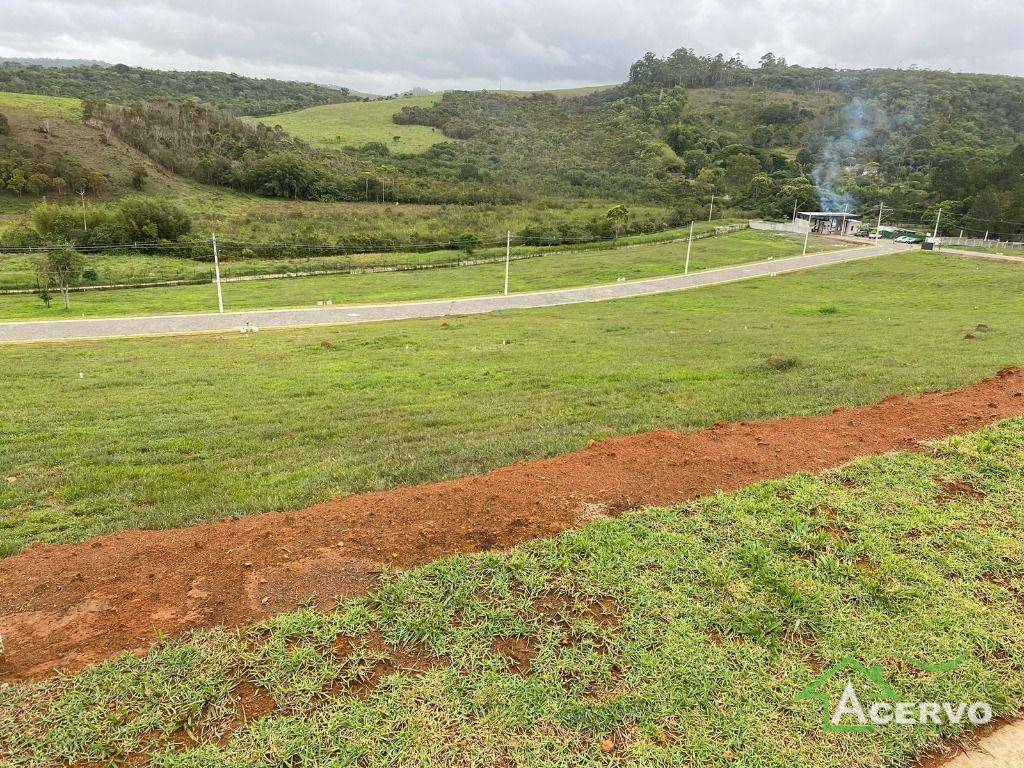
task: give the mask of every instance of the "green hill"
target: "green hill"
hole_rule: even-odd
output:
[[[186,193],[189,184],[160,166],[144,154],[134,150],[99,124],[83,122],[83,105],[79,99],[0,92],[0,113],[6,121],[7,133],[0,136],[0,215],[6,209],[19,210],[44,196],[51,199],[74,198],[77,191],[84,188],[90,198],[110,199],[134,192],[132,181],[134,175],[144,172],[146,192],[158,195],[180,195]]]
[[[447,139],[440,131],[433,127],[414,125],[399,125],[393,122],[393,116],[406,107],[431,107],[441,95],[425,95],[315,106],[303,110],[258,118],[258,122],[270,126],[280,125],[287,132],[313,144],[328,147],[360,147],[375,141],[396,153],[419,153]]]
[[[220,72],[187,72],[151,70],[118,64],[113,66],[96,66],[51,67],[5,62],[0,64],[0,91],[40,94],[122,103],[143,99],[162,98],[178,100],[195,100],[234,115],[261,115],[298,109],[319,104],[351,101],[357,98],[344,88],[332,88],[315,84],[252,78]]]
[[[674,208],[679,221],[706,216],[711,195],[730,213],[780,218],[790,215],[794,206],[870,212],[883,200],[892,223],[922,227],[933,223],[941,207],[944,231],[1014,237],[1024,230],[1024,78],[908,70],[836,70],[793,66],[767,53],[757,67],[681,49],[664,58],[646,54],[630,68],[628,80],[621,85],[535,93],[468,91],[374,101],[315,105],[294,112],[294,100],[282,110],[281,99],[350,99],[354,97],[302,85],[240,79],[245,88],[226,99],[222,90],[235,76],[204,73],[151,73],[115,67],[102,69],[121,96],[147,92],[141,83],[174,83],[177,97],[98,109],[85,103],[86,126],[122,140],[166,171],[208,185],[269,197],[336,202],[374,201],[435,204],[515,203],[543,207],[553,201],[601,200]],[[34,69],[34,82],[50,91],[66,89],[79,69]],[[75,127],[47,143],[73,160],[96,149],[64,138],[79,135]],[[243,109],[269,117],[240,120],[228,113]],[[221,109],[181,101],[184,97],[221,105]],[[27,144],[23,124],[14,137]],[[45,102],[55,111],[74,107]]]

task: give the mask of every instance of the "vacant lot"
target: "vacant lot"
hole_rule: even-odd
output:
[[[633,764],[715,768],[732,764],[765,768],[905,768],[919,752],[951,735],[934,726],[884,728],[864,736],[823,734],[821,702],[794,699],[824,671],[849,655],[877,668],[904,701],[989,701],[999,715],[1010,715],[1024,703],[1024,619],[1021,612],[1024,511],[1024,419],[939,444],[934,453],[869,457],[824,477],[800,475],[676,508],[645,510],[500,554],[450,558],[387,580],[379,592],[324,615],[310,610],[282,615],[249,632],[211,631],[164,643],[142,660],[133,655],[36,686],[0,688],[0,755],[16,766],[125,761],[170,766],[358,765],[362,766],[431,765],[604,766],[624,759]],[[964,660],[950,672],[933,669],[951,659]],[[825,690],[836,701],[844,678]]]
[[[230,310],[309,306],[328,299],[336,304],[418,300],[501,293],[503,287],[504,263],[474,266],[354,275],[335,275],[226,283],[223,287],[225,307]],[[687,243],[671,242],[634,247],[564,252],[514,262],[511,269],[510,291],[517,292],[593,284],[682,273]],[[69,313],[55,300],[48,309],[34,293],[0,297],[0,319],[62,318],[217,311],[216,288],[211,284],[74,293]],[[802,240],[761,232],[747,231],[693,242],[691,272],[707,269],[801,254]],[[347,264],[412,263],[434,260],[475,258],[459,252],[438,252],[431,254],[369,254],[346,257],[325,257],[291,261],[292,269],[343,269]],[[197,262],[182,260],[177,264],[167,257],[145,257],[119,264],[113,256],[94,259],[96,271],[140,269],[179,270],[182,277],[196,274]],[[272,270],[273,262],[227,261],[223,272],[228,275]],[[836,248],[832,242],[813,243],[810,251]],[[494,259],[505,251],[482,251],[478,257]],[[25,270],[25,257],[18,256],[15,263]]]
[[[33,540],[68,541],[127,527],[172,527],[271,510],[299,508],[335,495],[473,474],[518,460],[566,453],[600,437],[646,431],[660,426],[688,429],[725,421],[819,412],[878,400],[890,393],[959,387],[1021,360],[1024,272],[1017,265],[914,253],[782,277],[643,299],[467,318],[218,337],[159,339],[0,348],[4,398],[0,406],[0,464],[16,481],[0,485],[0,551],[11,554]]]
[[[439,99],[440,95],[426,95],[364,102],[324,105],[293,112],[252,119],[271,126],[280,125],[285,131],[312,143],[330,147],[361,146],[371,142],[383,143],[392,153],[419,153],[440,142],[449,141],[440,130],[421,125],[398,125],[391,118],[405,106],[430,107]]]

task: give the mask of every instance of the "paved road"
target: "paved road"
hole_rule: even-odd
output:
[[[784,273],[858,260],[901,251],[902,246],[886,244],[768,261],[682,275],[587,287],[498,296],[372,305],[343,305],[310,308],[136,317],[0,323],[0,343],[32,342],[236,331],[247,325],[261,329],[361,323],[487,313],[500,310],[535,308],[651,295]]]
[[[946,762],[934,763],[935,767],[950,768],[1021,768],[1024,764],[1024,721],[1018,721],[999,728],[992,733],[979,739],[976,745],[969,747],[966,752]]]

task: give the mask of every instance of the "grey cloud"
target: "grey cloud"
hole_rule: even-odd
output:
[[[967,4],[950,0],[883,0],[870,6],[809,0],[691,0],[682,3],[663,0],[433,0],[429,3],[406,0],[298,0],[288,3],[277,0],[152,0],[143,3],[120,0],[4,0],[0,15],[0,55],[96,58],[162,68],[226,69],[244,74],[337,83],[368,91],[390,92],[411,87],[504,87],[539,88],[622,81],[631,62],[650,49],[663,55],[682,45],[704,53],[740,53],[749,63],[769,49],[795,63],[848,67],[900,65],[1024,75],[1024,47],[1018,31],[1024,27],[1024,6],[988,0]]]

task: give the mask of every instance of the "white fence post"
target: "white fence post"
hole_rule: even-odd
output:
[[[510,257],[511,235],[510,229],[507,233],[505,269],[504,282],[504,295],[509,295],[510,268]]]
[[[694,223],[692,220],[689,235],[686,256],[684,271],[684,275],[688,275],[689,269],[691,250],[693,238]]]
[[[215,233],[211,233],[211,237],[213,246],[213,251],[215,267],[215,279],[217,291],[219,313],[224,313],[224,307],[220,269],[219,264],[219,258],[217,242]]]

